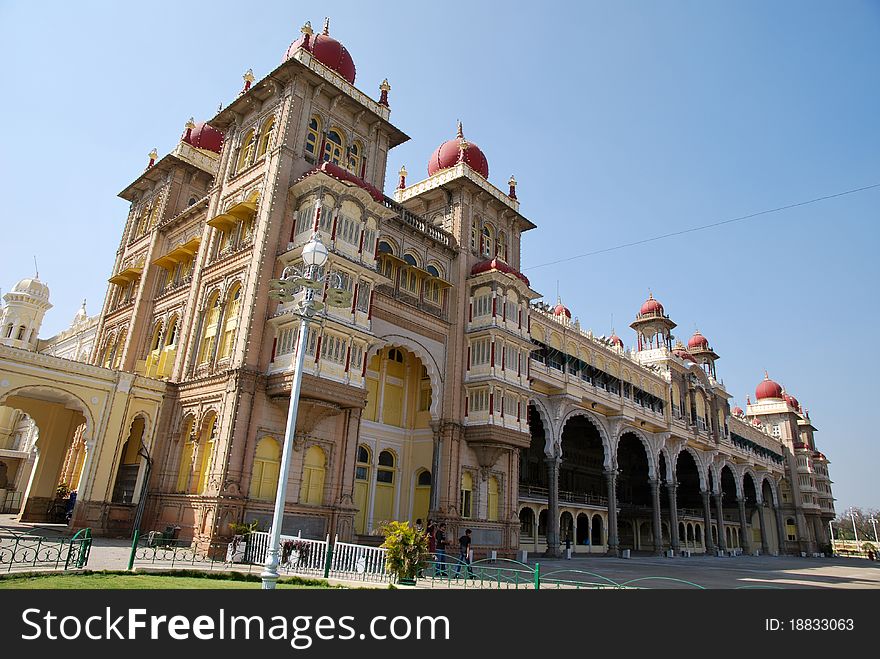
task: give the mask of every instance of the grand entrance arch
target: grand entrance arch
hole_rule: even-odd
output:
[[[21,491],[20,520],[33,522],[65,521],[67,503],[59,502],[59,484],[78,491],[70,525],[76,527],[90,526],[96,534],[130,529],[143,472],[136,458],[142,447],[152,447],[166,384],[136,375],[0,345],[0,413],[7,414],[13,409],[28,416],[36,430],[35,457],[29,479]]]
[[[623,549],[642,550],[650,550],[654,549],[653,510],[653,502],[650,481],[650,459],[644,445],[638,436],[630,432],[625,432],[618,441],[617,455],[618,469],[617,491],[619,508],[618,527],[619,547]]]
[[[20,519],[24,521],[41,522],[65,522],[65,505],[57,502],[59,486],[66,457],[76,435],[87,436],[90,428],[91,415],[86,405],[74,395],[64,389],[41,385],[20,387],[2,398],[3,406],[27,415],[36,427],[37,437],[34,447],[36,456],[31,473],[21,498]]]
[[[434,483],[432,472],[434,445],[431,427],[432,411],[438,408],[438,395],[433,384],[436,375],[414,351],[398,344],[381,348],[368,360],[366,374],[367,401],[361,420],[361,429],[357,451],[354,480],[355,533],[368,534],[378,529],[384,521],[427,519],[431,488]],[[471,516],[476,512],[471,506]]]

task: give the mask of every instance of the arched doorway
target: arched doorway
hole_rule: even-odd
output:
[[[701,482],[699,469],[693,455],[687,450],[682,450],[677,457],[675,471],[678,484],[676,495],[679,519],[685,522],[687,536],[682,541],[684,548],[693,551],[703,551],[705,548],[702,541],[702,536],[697,534],[699,527],[695,524],[703,519],[703,501],[701,493]]]
[[[745,538],[748,542],[748,549],[754,551],[755,549],[764,547],[766,552],[766,547],[763,530],[765,527],[760,517],[761,512],[757,502],[757,491],[755,482],[752,476],[749,472],[745,472],[742,482],[742,488],[747,524],[745,531]]]
[[[16,480],[25,488],[19,500],[21,520],[33,522],[65,522],[67,504],[58,500],[58,488],[61,483],[65,461],[77,435],[82,437],[90,431],[89,411],[83,402],[68,392],[48,386],[34,386],[20,388],[4,398],[0,406],[6,416],[14,416],[22,421],[26,414],[35,429],[35,457],[26,485],[23,479],[25,474],[16,474]],[[23,453],[21,462],[16,465],[16,470],[27,467],[28,457]],[[11,460],[4,459],[7,464],[7,486],[9,482]]]
[[[768,548],[770,552],[780,554],[784,552],[784,545],[779,536],[779,526],[776,522],[775,508],[779,505],[771,485],[766,477],[761,480],[761,489],[763,502],[761,512],[764,517]]]
[[[111,499],[112,503],[132,504],[138,501],[140,494],[137,487],[140,469],[143,459],[142,452],[145,427],[145,419],[139,415],[131,424],[128,437],[123,446],[120,456]]]
[[[428,519],[433,481],[430,469],[433,458],[433,435],[430,425],[436,395],[428,369],[415,353],[402,346],[389,346],[381,349],[367,361],[366,372],[367,401],[361,419],[360,436],[362,440],[356,461],[354,482],[355,526],[356,533],[365,534],[377,529],[383,521]]]
[[[653,505],[649,480],[649,458],[645,446],[637,435],[626,432],[619,438],[617,453],[618,470],[617,491],[619,509],[618,526],[620,547],[624,549],[651,549],[653,542],[653,531],[651,526]],[[644,539],[650,538],[650,543],[643,547],[639,542],[638,525],[643,521],[648,522],[648,530]]]
[[[735,477],[730,466],[725,464],[722,468],[720,474],[720,483],[722,495],[722,520],[718,520],[724,529],[723,536],[725,540],[725,545],[727,549],[733,549],[738,547],[738,538],[734,532],[734,526],[739,525],[738,499],[736,483]]]

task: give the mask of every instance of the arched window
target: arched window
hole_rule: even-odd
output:
[[[424,299],[439,305],[441,301],[441,286],[438,280],[441,276],[439,270],[435,265],[428,265],[426,270],[434,279],[427,279],[424,284]]]
[[[348,163],[347,163],[349,171],[358,176],[360,176],[360,169],[363,149],[359,141],[355,141],[349,149],[348,154]]]
[[[354,526],[357,533],[364,533],[366,528],[368,502],[369,500],[368,494],[370,485],[371,453],[368,447],[360,444],[357,448],[355,473],[354,504],[358,510],[355,516]]]
[[[429,411],[432,403],[432,392],[430,379],[426,368],[423,364],[421,368],[421,375],[419,385],[419,405],[418,410],[422,412]]]
[[[249,495],[252,499],[263,500],[273,500],[276,494],[280,469],[281,446],[277,440],[272,437],[266,436],[259,441],[256,447],[254,461],[251,474],[250,491]]]
[[[236,173],[241,171],[251,164],[254,154],[256,138],[256,134],[252,128],[245,135],[241,143],[236,168]]]
[[[218,329],[221,308],[221,304],[219,292],[214,292],[209,300],[204,317],[204,327],[200,344],[198,364],[207,363],[212,357],[213,349]]]
[[[497,248],[496,255],[500,257],[503,261],[507,262],[508,258],[508,250],[506,234],[503,232],[499,232],[497,244]]]
[[[6,338],[10,338],[12,334],[13,330],[13,325],[12,323],[8,323],[5,330],[4,337]]]
[[[169,322],[168,327],[165,338],[165,346],[170,347],[176,345],[177,334],[178,328],[178,316],[173,316]]]
[[[320,145],[321,123],[319,118],[314,114],[309,121],[305,143],[305,151],[313,156],[317,157]]]
[[[383,450],[378,457],[378,465],[376,473],[376,488],[373,505],[373,514],[374,524],[395,519],[396,515],[395,469],[396,463],[395,455],[391,451]]]
[[[340,131],[336,129],[331,129],[327,134],[324,150],[323,160],[338,165],[344,165],[345,142]]]
[[[499,484],[497,478],[493,476],[490,476],[487,482],[487,519],[490,521],[497,521],[499,518],[498,514],[499,510]]]
[[[494,231],[489,225],[483,226],[481,242],[481,252],[483,256],[489,258],[495,255]]]
[[[160,349],[162,342],[162,333],[163,325],[160,320],[155,326],[151,341],[151,351],[156,351]]]
[[[410,266],[403,275],[401,281],[401,287],[405,290],[415,295],[418,295],[419,289],[418,263],[415,257],[411,254],[405,254],[403,258],[406,263]]]
[[[460,500],[460,513],[461,517],[467,519],[472,517],[472,502],[473,478],[471,474],[467,471],[463,472],[461,477]]]
[[[478,231],[476,219],[471,226],[471,248],[472,252],[477,252]]]
[[[271,145],[275,124],[275,117],[271,116],[265,121],[261,130],[257,152],[257,159],[263,157],[266,153]]]
[[[324,482],[325,478],[326,459],[324,451],[319,446],[311,446],[304,456],[303,475],[299,500],[300,504],[321,505],[323,501]]]
[[[203,494],[207,487],[211,465],[216,447],[217,417],[215,413],[210,412],[203,424],[199,444],[199,460],[198,471],[194,480],[194,484],[196,488],[194,493]]]
[[[17,336],[17,340],[23,340],[25,336],[26,328],[26,326],[22,325],[20,325],[18,331]]]
[[[404,363],[404,358],[401,350],[395,348],[389,349],[388,357],[389,361],[393,361],[401,364]],[[386,451],[382,453],[386,453],[391,454]],[[381,454],[380,459],[381,461]]]
[[[127,332],[126,330],[122,330],[117,338],[113,353],[112,368],[116,369],[119,368],[122,358],[122,354],[124,349]]]
[[[188,416],[185,420],[182,427],[183,429],[180,437],[181,447],[181,453],[179,466],[176,492],[181,493],[188,493],[192,466],[195,445],[193,433],[194,416]]]
[[[520,526],[520,533],[521,537],[532,537],[534,532],[534,511],[530,508],[524,508],[519,512]]]
[[[223,334],[218,356],[219,360],[229,357],[232,351],[240,307],[240,298],[241,286],[236,284],[233,289],[228,295]]]

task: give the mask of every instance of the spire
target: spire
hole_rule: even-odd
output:
[[[194,117],[190,117],[188,121],[186,122],[185,127],[185,135],[183,139],[188,142],[191,138],[192,131],[195,127]]]
[[[457,120],[457,138],[460,140],[464,138],[463,133],[463,128],[461,120]]]
[[[148,169],[152,167],[155,163],[158,156],[157,149],[155,148],[154,147],[148,155],[149,159],[148,165]]]
[[[330,21],[329,17],[325,17],[324,21],[322,34],[326,36],[329,36],[329,27]]]
[[[765,380],[769,380],[769,375],[767,370],[765,368]]]
[[[399,171],[399,179],[398,190],[402,190],[406,188],[406,181],[407,171],[404,164]]]
[[[39,274],[37,260],[36,256],[35,255],[33,256],[35,267],[35,279],[39,280]]]
[[[303,43],[302,47],[306,50],[310,50],[310,39],[313,34],[313,30],[309,21],[307,21],[300,30],[303,36]]]
[[[379,104],[388,107],[388,92],[392,89],[386,77],[380,85],[380,97]]]
[[[517,199],[516,190],[517,181],[512,174],[508,182],[509,186],[509,192],[508,196],[512,199]]]
[[[250,88],[255,79],[252,69],[249,68],[242,76],[244,81],[244,86],[240,94],[246,93]]]

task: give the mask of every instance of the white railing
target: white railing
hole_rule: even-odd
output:
[[[387,550],[380,547],[348,543],[339,541],[337,536],[331,546],[329,535],[323,540],[302,539],[300,530],[296,536],[281,535],[281,555],[279,559],[279,569],[289,573],[305,574],[344,579],[380,582],[389,582],[394,579],[385,569]],[[270,538],[268,532],[255,532],[249,535],[245,562],[258,565],[265,563]],[[290,541],[288,551],[283,547]],[[331,555],[328,566],[328,551]]]
[[[289,572],[324,575],[329,539],[329,535],[323,540],[302,539],[300,530],[296,536],[280,535],[281,555],[279,557],[279,568]],[[254,532],[249,538],[246,561],[255,564],[264,564],[269,543],[269,532]],[[289,549],[285,549],[285,543],[292,543]]]
[[[338,578],[353,579],[368,581],[392,581],[392,577],[385,569],[386,556],[387,550],[380,547],[353,544],[338,541],[338,536],[334,540],[329,576]]]

